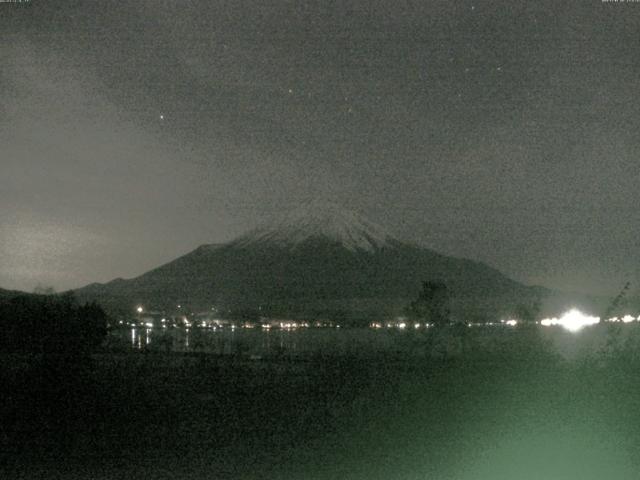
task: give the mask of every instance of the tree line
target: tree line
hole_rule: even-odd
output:
[[[89,352],[101,344],[107,333],[107,316],[103,309],[96,303],[80,305],[72,294],[53,295],[21,294],[0,300],[0,351],[12,353],[69,354],[81,354]]]

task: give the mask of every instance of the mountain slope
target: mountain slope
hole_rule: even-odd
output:
[[[20,296],[33,295],[28,293],[20,291],[12,290],[7,290],[0,288],[0,300],[9,299],[15,297]]]
[[[359,319],[399,313],[404,305],[415,298],[424,280],[440,280],[446,283],[451,293],[454,313],[460,315],[484,316],[502,314],[545,293],[544,289],[523,286],[482,263],[444,256],[422,247],[401,242],[382,228],[356,214],[334,207],[304,206],[274,222],[262,226],[224,245],[203,245],[192,252],[131,280],[118,279],[106,284],[93,284],[75,292],[82,300],[97,300],[110,309],[122,308],[130,311],[138,303],[153,308],[172,310],[179,304],[195,310],[208,309],[212,306],[233,311],[245,309],[259,309],[266,314],[304,317],[337,316]]]

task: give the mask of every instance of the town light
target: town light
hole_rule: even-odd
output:
[[[630,323],[635,321],[635,319],[633,316],[629,315],[626,315],[622,317],[622,322],[625,323]]]
[[[541,325],[546,326],[553,326],[558,325],[572,332],[576,332],[580,330],[584,327],[596,324],[600,322],[600,318],[586,315],[576,309],[572,309],[559,318],[549,318],[541,320]]]

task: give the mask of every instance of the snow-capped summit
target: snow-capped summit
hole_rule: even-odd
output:
[[[382,227],[368,220],[358,213],[343,208],[335,203],[321,202],[314,201],[303,204],[274,221],[253,230],[238,239],[234,244],[241,247],[264,243],[272,243],[282,246],[293,247],[309,240],[323,239],[338,243],[352,251],[360,250],[370,252],[399,243],[393,236]]]
[[[365,219],[361,215],[332,204],[314,202],[303,205],[264,226],[260,227],[229,243],[200,246],[191,252],[132,279],[92,285],[75,291],[81,301],[99,300],[115,312],[132,311],[138,304],[152,305],[156,308],[170,310],[178,304],[187,305],[195,311],[209,310],[212,305],[221,305],[232,313],[264,311],[276,318],[334,318],[342,322],[345,317],[356,323],[366,318],[377,319],[395,316],[416,297],[423,281],[433,280],[445,282],[458,299],[451,309],[458,307],[460,318],[478,315],[486,316],[511,311],[511,307],[540,293],[515,282],[481,263],[444,256],[421,246],[398,241],[381,227]]]

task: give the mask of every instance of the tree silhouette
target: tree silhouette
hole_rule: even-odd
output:
[[[447,325],[450,319],[449,300],[449,294],[448,289],[445,283],[437,281],[425,281],[422,285],[422,290],[419,294],[417,299],[412,302],[406,310],[406,314],[411,320],[426,322],[438,326]]]
[[[0,302],[0,329],[3,333],[0,337],[0,351],[31,353],[80,354],[89,351],[99,345],[107,334],[107,316],[100,306],[94,303],[79,306],[72,294],[52,295],[32,295],[24,294],[15,296]]]
[[[624,305],[626,299],[625,298],[630,286],[630,282],[626,282],[624,286],[617,296],[613,299],[607,308],[605,312],[603,317],[606,321],[610,316],[614,314],[619,307]]]
[[[534,323],[540,314],[541,308],[541,303],[539,299],[535,299],[532,303],[520,303],[515,307],[514,314],[515,318],[519,321],[526,323]]]

